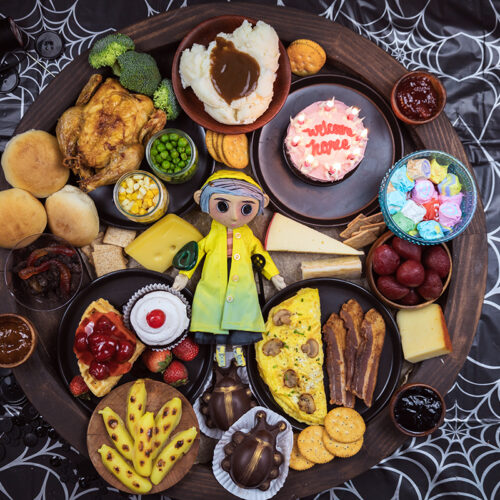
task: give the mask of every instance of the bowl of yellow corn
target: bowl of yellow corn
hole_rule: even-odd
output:
[[[150,223],[162,217],[167,210],[169,202],[169,195],[163,183],[154,175],[146,171],[136,170],[124,174],[117,182],[114,187],[113,198],[115,205],[119,212],[132,221],[142,223]]]

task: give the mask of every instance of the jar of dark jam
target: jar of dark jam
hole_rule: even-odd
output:
[[[390,402],[391,416],[396,426],[402,433],[412,436],[424,436],[429,434],[438,428],[444,418],[445,410],[445,405],[443,399],[436,389],[424,384],[416,384],[403,385],[395,394]]]
[[[446,91],[438,78],[430,74],[423,72],[411,72],[402,76],[394,85],[391,95],[391,105],[396,116],[403,121],[412,124],[417,124],[426,123],[437,117],[443,110],[446,98]]]

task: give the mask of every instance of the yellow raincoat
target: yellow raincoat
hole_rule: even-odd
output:
[[[217,334],[228,334],[230,330],[237,330],[255,332],[264,332],[264,324],[258,300],[258,296],[252,267],[251,256],[255,254],[262,254],[266,261],[262,273],[268,280],[279,273],[268,252],[265,251],[259,239],[254,236],[250,228],[246,225],[233,230],[233,243],[230,275],[228,279],[227,252],[227,228],[213,219],[211,229],[207,236],[198,242],[198,258],[194,269],[180,272],[190,278],[204,257],[206,257],[201,277],[194,295],[190,331],[195,332],[207,332]]]

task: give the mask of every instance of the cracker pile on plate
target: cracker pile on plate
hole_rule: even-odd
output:
[[[248,140],[245,134],[227,135],[221,134],[207,129],[205,139],[207,148],[210,154],[217,162],[222,163],[229,167],[237,169],[243,169],[249,164],[248,144]]]

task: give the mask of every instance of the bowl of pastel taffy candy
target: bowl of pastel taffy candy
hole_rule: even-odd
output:
[[[435,245],[451,240],[463,232],[473,218],[477,203],[477,190],[472,175],[465,165],[451,155],[440,151],[422,150],[410,154],[402,158],[386,173],[379,190],[379,202],[387,227],[397,236],[410,242],[421,245]]]

